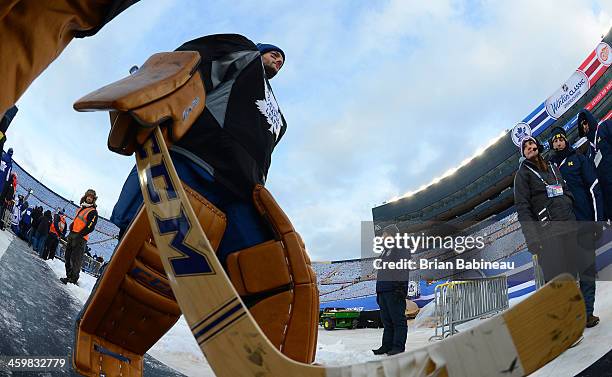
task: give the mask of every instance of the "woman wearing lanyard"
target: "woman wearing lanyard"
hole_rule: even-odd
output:
[[[576,256],[578,247],[576,223],[573,208],[574,199],[557,166],[545,161],[541,155],[543,148],[535,138],[528,136],[521,141],[521,161],[514,180],[514,199],[519,221],[530,252],[536,254],[546,281],[562,273],[567,272],[575,276],[577,275],[576,264]]]

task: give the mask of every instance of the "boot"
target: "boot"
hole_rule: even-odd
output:
[[[591,328],[595,326],[599,323],[599,317],[593,315],[589,315],[587,318],[586,325],[587,328]]]
[[[373,355],[382,355],[390,351],[390,349],[386,347],[382,346],[379,348],[371,351],[375,354]]]
[[[402,353],[405,351],[403,350],[397,349],[393,349],[388,352],[387,353],[388,356],[391,356]]]
[[[70,280],[66,277],[58,279],[64,284],[67,284],[69,281]]]

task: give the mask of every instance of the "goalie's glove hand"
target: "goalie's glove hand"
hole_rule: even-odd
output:
[[[175,51],[155,54],[146,61],[141,68],[131,69],[129,76],[101,88],[78,100],[73,107],[78,111],[110,111],[111,128],[107,145],[111,151],[124,155],[132,155],[151,135],[159,125],[168,144],[176,142],[186,133],[203,111],[205,106],[205,95],[204,82],[197,68],[200,63],[200,54],[194,51]]]

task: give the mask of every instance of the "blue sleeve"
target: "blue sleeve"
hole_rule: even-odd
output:
[[[136,215],[138,211],[144,202],[138,179],[138,174],[135,166],[134,166],[124,184],[118,200],[113,209],[110,221],[116,225],[119,228],[125,231],[132,220]]]
[[[604,217],[603,212],[604,208],[603,203],[603,197],[600,185],[599,185],[596,171],[594,163],[583,155],[578,155],[581,162],[581,173],[584,184],[591,196],[591,199],[595,215],[594,221],[604,221]]]
[[[597,135],[598,140],[597,141],[597,145],[599,145],[599,140],[601,137],[601,141],[609,144],[612,145],[612,121],[608,120],[603,122],[598,126]]]

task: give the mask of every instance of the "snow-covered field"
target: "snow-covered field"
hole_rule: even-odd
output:
[[[3,234],[0,238],[0,258],[1,260],[3,255],[14,238],[14,234],[7,232],[2,232]]]
[[[147,353],[161,362],[188,376],[214,376],[213,372],[206,361],[193,336],[183,316],[178,321]],[[90,294],[96,282],[96,278],[85,273],[81,273],[79,279],[78,286],[73,284],[67,284],[66,289],[77,299],[84,305]],[[59,278],[65,276],[65,271],[64,262],[58,259],[47,260],[47,264]]]
[[[597,285],[596,312],[601,318],[601,324],[593,329],[587,329],[584,335],[585,339],[576,347],[569,350],[533,375],[540,377],[574,375],[594,362],[612,348],[612,308],[612,281],[599,281]],[[373,356],[371,349],[378,348],[383,329],[365,329],[347,330],[341,329],[330,331],[319,329],[318,345],[316,362],[325,365],[341,365],[378,359],[385,356]],[[148,353],[160,361],[188,376],[215,376],[198,347],[185,320],[182,316],[175,326],[161,339],[154,345]],[[428,340],[434,330],[420,324],[425,322],[418,319],[410,324],[406,350],[412,350],[429,344]],[[82,273],[78,286],[67,284],[66,289],[84,305],[95,283],[95,277]],[[46,262],[59,278],[65,276],[64,263],[58,259]],[[459,327],[464,329],[477,324],[477,320]],[[511,300],[511,305],[515,304],[527,296]],[[605,273],[610,274],[612,266],[609,266]]]
[[[378,348],[382,333],[382,329],[363,329],[326,331],[320,328],[319,333],[316,363],[331,365],[340,365],[376,359],[382,357],[372,355],[371,349]],[[189,376],[215,376],[206,361],[193,337],[185,320],[182,316],[175,326],[150,349],[148,353],[165,364]],[[84,305],[97,280],[88,274],[81,273],[78,286],[71,284],[65,286],[68,291]],[[413,349],[427,344],[427,339],[433,334],[431,329],[422,329],[412,325],[409,330],[407,349]],[[66,276],[64,264],[61,260],[56,259],[46,261],[58,278]]]

